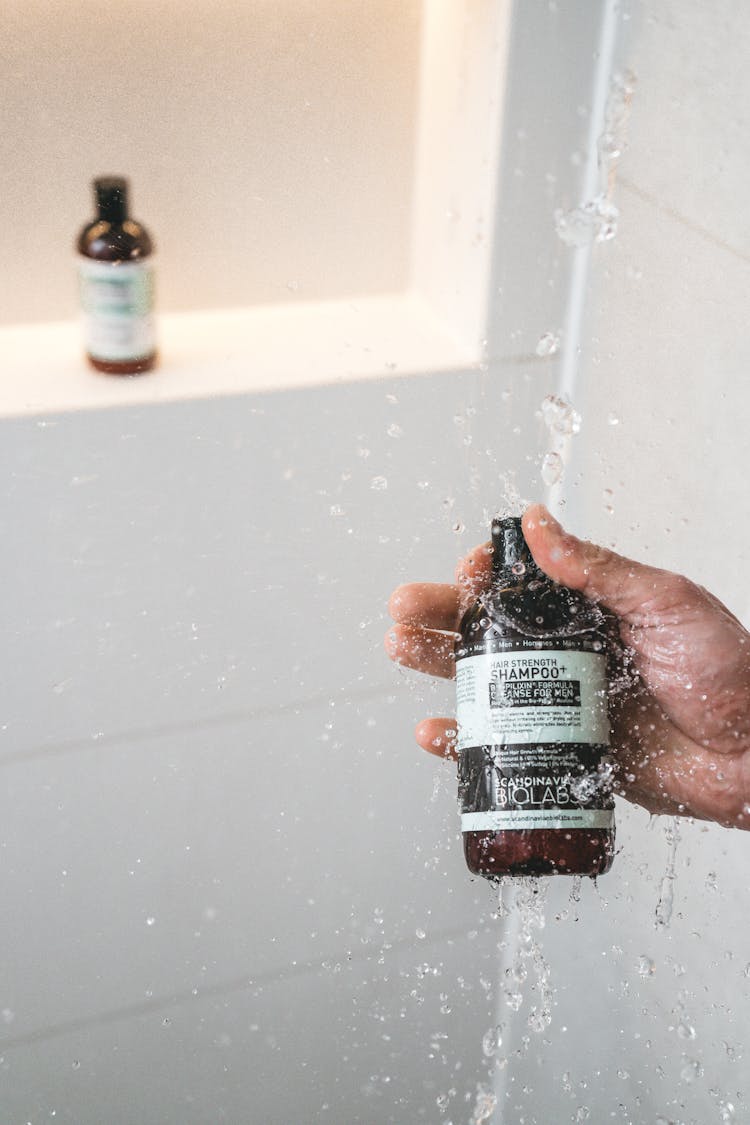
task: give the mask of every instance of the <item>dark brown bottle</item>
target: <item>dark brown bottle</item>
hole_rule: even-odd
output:
[[[614,856],[614,804],[611,791],[611,765],[607,758],[609,727],[607,710],[610,621],[596,605],[577,592],[553,583],[536,565],[524,539],[520,519],[512,517],[492,521],[493,560],[491,589],[464,614],[456,647],[459,790],[465,855],[470,871],[483,876],[570,874],[594,876],[608,871]]]
[[[78,239],[80,299],[84,316],[87,358],[98,371],[129,376],[150,370],[156,362],[154,303],[153,242],[145,228],[130,218],[128,212],[128,182],[120,177],[101,177],[93,183],[97,218],[84,227]]]

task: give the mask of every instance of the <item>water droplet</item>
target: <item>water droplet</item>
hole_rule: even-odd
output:
[[[677,1028],[677,1033],[680,1038],[684,1040],[694,1040],[696,1037],[696,1032],[694,1027],[682,1021]]]
[[[460,522],[455,522],[452,526],[452,531],[457,534],[462,533],[465,529],[465,525]]]
[[[415,932],[416,936],[419,940],[424,940],[426,937],[426,933],[422,928],[417,928]]]
[[[545,397],[541,406],[541,412],[544,423],[551,432],[564,436],[579,433],[581,426],[581,417],[571,404],[563,397],[551,394]]]
[[[677,818],[673,818],[666,831],[666,836],[669,846],[666,870],[661,882],[659,899],[656,906],[655,919],[656,926],[667,928],[671,922],[674,900],[674,886],[676,874],[676,856],[679,837],[679,824]]]
[[[616,426],[620,424],[620,419],[618,415],[611,411],[607,416],[607,421],[610,426]]]
[[[154,916],[148,916],[146,919],[146,924],[150,927],[154,925],[156,920]]]
[[[371,484],[371,489],[376,490],[385,490],[388,486],[387,478],[380,476],[372,477]]]
[[[560,336],[552,332],[547,332],[542,335],[537,344],[535,351],[537,356],[542,357],[548,357],[557,353],[560,346]]]
[[[554,216],[556,233],[563,243],[570,247],[578,249],[589,246],[593,243],[609,241],[616,236],[619,216],[619,211],[604,195],[600,195],[567,212],[560,209],[556,210]]]
[[[511,566],[512,573],[519,576],[525,574],[526,569],[524,564],[522,562],[518,561]]]
[[[395,439],[402,437],[404,432],[401,426],[396,423],[391,423],[388,427],[386,432],[388,436]]]
[[[638,972],[641,977],[651,977],[655,972],[655,964],[652,959],[645,955],[641,955],[638,962]]]
[[[680,1072],[680,1077],[683,1082],[690,1084],[703,1075],[703,1067],[699,1060],[686,1058]]]
[[[76,1059],[77,1060],[73,1060],[71,1065],[73,1069],[79,1069],[81,1065],[80,1061]]]
[[[505,991],[505,998],[507,1006],[514,1011],[518,1011],[523,1003],[523,994],[509,989]]]
[[[576,800],[583,804],[589,801],[598,791],[600,784],[599,779],[594,774],[588,774],[571,780],[569,787],[570,793],[574,796]]]
[[[481,1125],[491,1117],[497,1105],[497,1097],[493,1092],[479,1085],[477,1089],[477,1095],[472,1117],[471,1121],[471,1125]]]
[[[552,485],[558,482],[562,476],[563,466],[562,459],[559,454],[553,451],[548,451],[543,458],[541,466],[541,476],[544,483],[548,485]]]
[[[500,1028],[500,1024],[487,1030],[483,1038],[482,1045],[484,1055],[489,1058],[496,1054],[498,1050],[501,1046],[503,1041]]]

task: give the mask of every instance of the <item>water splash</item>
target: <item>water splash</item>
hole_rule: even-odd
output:
[[[679,840],[679,822],[676,816],[666,828],[665,834],[668,844],[668,854],[666,870],[661,882],[659,897],[655,912],[655,927],[665,929],[669,927],[672,918],[674,899],[674,889],[676,874],[676,857]]]
[[[581,417],[568,400],[561,396],[550,394],[545,397],[541,405],[541,416],[549,436],[549,446],[541,461],[541,477],[545,485],[551,487],[561,480],[568,454],[570,440],[573,435],[579,432],[581,425]]]
[[[561,339],[559,334],[552,332],[545,332],[539,340],[536,346],[535,352],[537,356],[544,358],[554,355],[559,351]]]
[[[563,470],[563,462],[560,454],[554,451],[549,451],[542,457],[541,470],[541,476],[543,481],[546,485],[550,486],[558,482],[561,478]]]
[[[581,427],[581,417],[568,400],[561,396],[550,394],[545,397],[541,406],[542,419],[545,425],[552,435],[566,437],[579,432]]]
[[[482,1045],[483,1053],[486,1058],[492,1058],[496,1055],[503,1043],[502,1026],[498,1025],[488,1029],[483,1038]]]
[[[530,1008],[526,1025],[537,1033],[543,1032],[552,1021],[552,990],[550,982],[550,967],[545,958],[537,935],[545,928],[548,882],[533,878],[514,880],[510,907],[519,918],[519,928],[516,957],[506,971],[507,982],[505,992],[506,1007],[518,1012],[524,1003],[524,987],[529,979],[528,992],[536,1000]]]
[[[617,235],[619,212],[613,201],[617,167],[625,145],[626,126],[636,82],[635,74],[629,71],[613,75],[605,111],[602,131],[597,142],[597,169],[598,189],[592,198],[569,210],[557,209],[554,214],[555,228],[558,236],[565,245],[578,249],[613,239]]]
[[[497,1097],[492,1091],[478,1084],[476,1100],[471,1120],[471,1125],[480,1125],[490,1119],[497,1105]]]
[[[637,80],[634,72],[627,70],[613,75],[605,111],[604,127],[597,143],[597,151],[600,179],[604,186],[611,189],[614,175],[625,146],[627,123]]]
[[[597,243],[605,242],[614,238],[617,233],[619,217],[619,209],[603,195],[598,196],[568,211],[556,210],[554,215],[555,229],[558,236],[565,245],[578,249]]]

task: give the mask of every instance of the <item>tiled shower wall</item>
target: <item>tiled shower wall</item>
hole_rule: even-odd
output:
[[[470,1120],[479,1084],[501,1095],[497,1121],[536,1123],[583,1120],[716,1122],[746,1115],[746,835],[695,824],[681,825],[670,926],[653,924],[670,851],[664,823],[621,805],[618,810],[620,853],[611,875],[575,894],[566,880],[552,886],[542,946],[552,986],[552,1024],[542,1033],[529,1031],[530,985],[518,1014],[505,1004],[493,894],[466,878],[457,835],[452,771],[414,749],[410,728],[425,713],[450,713],[452,692],[391,668],[380,651],[387,593],[401,579],[447,579],[459,551],[474,541],[509,471],[530,497],[543,440],[533,413],[554,383],[554,365],[512,355],[520,331],[531,342],[560,323],[547,289],[524,299],[510,272],[498,297],[504,351],[488,370],[232,399],[3,421],[6,673],[2,689],[2,942],[0,1103],[3,1121],[92,1125],[321,1122],[371,1125]],[[621,212],[617,237],[596,248],[575,404],[584,417],[567,474],[568,518],[576,529],[635,556],[692,574],[747,617],[744,476],[747,250],[742,200],[747,168],[742,71],[748,48],[739,3],[713,14],[697,4],[660,3],[622,10],[620,65],[633,67],[637,83],[615,198]],[[506,168],[519,201],[537,188],[550,225],[559,190],[543,177],[542,148]],[[481,1038],[499,1017],[506,1022],[503,1069],[491,1073]],[[541,118],[534,105],[524,135]]]
[[[439,1096],[463,1105],[489,1077],[481,1039],[494,1020],[497,944],[496,896],[465,873],[457,829],[454,771],[415,748],[412,726],[426,712],[451,713],[451,690],[397,671],[382,653],[386,597],[395,583],[412,577],[449,578],[458,548],[457,521],[478,529],[484,500],[467,485],[466,404],[478,395],[479,372],[295,393],[4,421],[6,563],[14,591],[5,608],[6,671],[2,692],[2,852],[3,858],[2,1119],[9,1123],[54,1119],[77,1125],[151,1122],[434,1121]],[[506,441],[522,461],[521,439],[507,428]]]
[[[566,476],[567,520],[576,531],[634,558],[687,574],[713,591],[750,626],[746,573],[750,546],[745,458],[750,407],[747,296],[750,286],[750,247],[745,199],[750,167],[747,61],[750,39],[747,11],[740,2],[719,6],[650,0],[621,7],[618,68],[634,72],[635,88],[613,197],[621,213],[615,239],[595,246],[575,401],[583,420]],[[575,942],[561,941],[554,911],[571,906],[561,888],[554,888],[545,947],[557,985],[555,1017],[545,1044],[520,1059],[509,1090],[507,1121],[539,1122],[567,1120],[704,1123],[750,1120],[750,1090],[747,1085],[749,978],[746,931],[750,834],[682,821],[674,854],[673,911],[668,928],[656,925],[656,906],[670,887],[671,822],[619,805],[620,854],[598,890],[584,886]]]

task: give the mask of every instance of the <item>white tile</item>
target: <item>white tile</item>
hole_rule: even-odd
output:
[[[703,4],[698,0],[660,0],[636,7],[637,29],[627,53],[627,65],[636,73],[637,81],[627,133],[627,148],[621,166],[622,175],[694,224],[746,256],[750,254],[750,233],[744,201],[750,170],[747,136],[750,129],[750,79],[747,72],[750,36],[745,6],[738,0],[716,6]]]
[[[2,422],[3,451],[9,471],[2,501],[5,528],[6,647],[12,654],[2,686],[3,754],[16,754],[37,746],[145,730],[349,692],[392,682],[393,671],[381,653],[388,594],[400,580],[450,578],[459,551],[486,535],[487,517],[501,498],[500,472],[511,468],[523,490],[536,466],[524,460],[521,427],[543,394],[544,373],[498,367],[489,372],[390,380],[376,385],[320,388],[306,392],[167,405],[133,412],[106,411]],[[516,392],[506,405],[499,396],[505,386]]]
[[[171,735],[40,756],[4,767],[0,819],[4,877],[3,962],[0,1007],[13,1013],[10,1023],[0,1022],[0,1039],[32,1034],[43,1028],[199,988],[294,970],[300,965],[371,949],[374,945],[476,928],[497,902],[488,883],[472,880],[464,865],[457,813],[455,767],[422,752],[412,740],[417,718],[450,705],[450,699],[408,691],[402,680],[389,696],[282,713],[254,723],[196,726]]]
[[[507,1044],[515,1053],[503,1101],[508,1120],[539,1124],[584,1120],[575,1114],[586,1107],[589,1122],[674,1120],[698,1124],[721,1119],[721,1102],[732,1102],[741,1121],[750,1095],[747,1079],[747,1008],[750,998],[747,949],[741,937],[747,910],[743,872],[747,850],[746,834],[682,821],[676,853],[673,908],[669,925],[658,928],[655,918],[669,859],[665,817],[649,823],[647,814],[618,802],[618,853],[611,871],[596,886],[585,881],[578,902],[570,900],[570,883],[553,879],[541,947],[550,971],[553,1019],[547,1032],[524,1049],[524,1018],[513,1020]],[[518,1016],[529,1010],[527,995]]]
[[[11,1125],[46,1123],[51,1117],[68,1125],[162,1125],[215,1125],[288,1125],[292,1122],[364,1125],[402,1125],[406,1122],[466,1121],[475,1103],[477,1083],[488,1084],[489,1063],[482,1050],[482,1037],[492,1024],[496,970],[496,934],[493,927],[475,937],[385,952],[381,958],[342,960],[285,980],[271,980],[229,993],[194,997],[176,1006],[131,1013],[5,1050],[0,1068],[4,1121]],[[437,1097],[448,1097],[448,1113],[439,1112]]]
[[[617,547],[622,553],[686,573],[709,587],[742,615],[748,605],[743,562],[750,550],[746,521],[740,515],[746,510],[746,475],[743,468],[750,411],[750,393],[746,376],[750,363],[750,343],[745,327],[750,267],[630,193],[622,193],[622,227],[615,241],[602,247],[591,295],[587,353],[576,403],[583,415],[582,433],[575,443],[569,502],[580,532]]]

